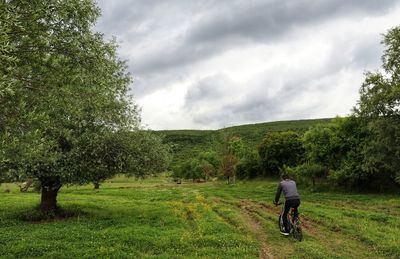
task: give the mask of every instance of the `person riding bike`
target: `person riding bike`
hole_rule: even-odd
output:
[[[278,185],[275,197],[274,204],[277,205],[279,201],[282,190],[283,191],[285,198],[284,210],[283,217],[283,222],[285,227],[285,231],[280,233],[284,235],[289,235],[289,233],[288,214],[291,208],[294,208],[294,218],[298,218],[298,208],[300,204],[300,197],[298,191],[297,192],[296,182],[290,179],[288,174],[283,172],[282,177],[281,175],[282,180]]]

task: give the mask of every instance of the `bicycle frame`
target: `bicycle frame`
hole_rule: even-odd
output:
[[[296,240],[301,241],[302,241],[303,235],[302,236],[302,231],[299,219],[299,215],[297,218],[294,218],[294,212],[295,208],[291,208],[288,214],[287,213],[287,218],[289,230],[289,234],[290,232]],[[284,231],[283,226],[283,215],[285,207],[283,205],[282,208],[281,212],[279,216],[279,225],[280,231]],[[280,205],[284,203],[279,203],[275,205]]]

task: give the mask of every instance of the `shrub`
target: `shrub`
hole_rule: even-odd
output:
[[[284,165],[290,166],[294,166],[301,162],[304,158],[304,150],[302,144],[301,138],[297,133],[290,131],[286,132],[276,132],[268,133],[260,145],[258,150],[261,162],[261,164],[267,175],[272,175],[277,176]]]
[[[235,171],[238,178],[242,179],[249,178],[254,178],[258,176],[260,174],[261,170],[260,163],[258,155],[256,151],[253,151],[248,153],[242,158],[238,161],[235,167]]]
[[[321,165],[313,163],[308,162],[295,167],[286,167],[285,169],[288,173],[290,177],[294,179],[300,183],[306,184],[308,185],[311,181],[313,189],[315,186],[317,181],[320,180],[324,179],[326,180],[328,176],[328,172],[327,168]]]

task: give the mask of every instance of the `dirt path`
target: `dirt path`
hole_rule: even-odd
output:
[[[261,224],[257,218],[254,211],[251,207],[251,204],[246,203],[244,200],[239,203],[233,203],[226,201],[218,199],[216,202],[225,204],[239,208],[240,213],[245,223],[247,228],[256,239],[259,245],[259,258],[264,259],[270,258],[274,258],[267,244],[267,240],[268,238]]]
[[[242,203],[238,206],[244,219],[250,230],[256,238],[258,242],[260,247],[260,251],[259,258],[265,259],[266,258],[274,258],[270,251],[270,250],[267,244],[267,236],[263,228],[260,223],[255,216],[251,209],[243,203]]]

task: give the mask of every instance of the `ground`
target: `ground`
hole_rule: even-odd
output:
[[[142,181],[124,178],[118,178],[102,185],[99,190],[94,190],[93,186],[71,187],[63,187],[58,198],[59,203],[65,210],[75,213],[74,217],[49,221],[26,221],[22,219],[31,216],[33,207],[39,203],[40,194],[33,192],[21,193],[15,184],[4,184],[0,186],[0,257],[52,257],[56,258],[97,257],[125,258],[142,257],[177,258],[366,258],[400,258],[400,196],[395,194],[350,194],[326,192],[311,192],[301,188],[302,203],[300,207],[302,223],[304,230],[304,242],[297,242],[293,238],[280,235],[277,220],[280,208],[271,205],[277,182],[273,180],[264,180],[240,182],[232,186],[222,182],[176,184],[165,178],[159,178]]]

